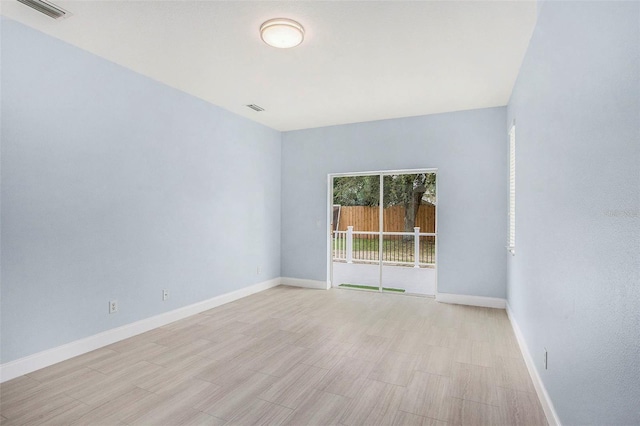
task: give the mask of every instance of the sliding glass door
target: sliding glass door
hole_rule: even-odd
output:
[[[435,214],[436,210],[435,189],[436,177],[435,173],[397,173],[382,175],[383,184],[382,237],[381,290],[391,292],[405,292],[410,294],[435,295]]]
[[[331,178],[332,195],[331,280],[333,286],[354,289],[425,295],[435,295],[436,286],[436,174],[434,169],[407,172],[385,172],[372,174],[336,175]]]
[[[333,277],[332,282],[343,288],[350,288],[379,291],[380,287],[379,227],[380,210],[379,206],[380,196],[380,175],[358,175],[356,176],[339,176],[333,178],[333,209],[335,219],[333,225],[333,266]]]

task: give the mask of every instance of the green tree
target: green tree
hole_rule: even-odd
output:
[[[379,206],[379,176],[372,175],[370,176],[361,176],[339,177],[334,178],[333,193],[333,203],[345,206]]]
[[[431,173],[422,173],[418,174],[409,174],[389,175],[384,177],[384,196],[385,194],[384,206],[402,205],[404,208],[404,224],[403,228],[404,232],[412,232],[418,215],[419,209],[423,201],[433,203],[435,200],[435,174]]]
[[[417,174],[408,174],[388,175],[384,177],[384,208],[401,204],[404,208],[405,214],[403,227],[405,232],[412,232],[420,206],[424,202],[435,204],[436,190],[435,192],[436,177],[435,173],[421,173]],[[345,206],[379,206],[379,175],[373,175],[369,176],[361,176],[339,177],[334,178],[333,193],[333,203]]]

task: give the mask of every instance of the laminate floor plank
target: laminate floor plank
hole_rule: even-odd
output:
[[[214,416],[228,421],[237,416],[247,404],[257,398],[257,396],[276,382],[277,378],[269,375],[257,372],[253,372],[246,380],[232,387],[222,388],[210,397],[196,405],[195,408]]]
[[[454,361],[466,364],[472,364],[473,354],[473,340],[470,339],[458,338],[455,345],[455,354]]]
[[[228,426],[244,426],[249,425],[272,426],[282,425],[294,410],[259,399],[256,399],[252,401],[227,423]]]
[[[279,329],[285,331],[295,333],[305,333],[321,325],[321,322],[315,317],[305,314],[293,312],[291,308],[286,308],[282,309],[278,309],[276,315],[275,311],[271,318],[279,319]]]
[[[90,411],[92,407],[76,400],[74,400],[54,410],[49,409],[45,412],[39,412],[36,417],[35,413],[31,413],[34,415],[20,419],[13,420],[17,424],[21,424],[33,426],[46,425],[68,425]]]
[[[519,349],[518,344],[515,338],[505,336],[503,339],[499,339],[499,337],[493,337],[496,343],[491,343],[491,346],[493,354],[496,357],[521,359],[522,355]]]
[[[63,393],[59,393],[45,397],[37,392],[32,397],[22,401],[18,404],[14,404],[9,408],[3,409],[2,415],[6,416],[12,424],[33,424],[47,421],[69,410],[86,407],[88,406],[77,400],[68,396]]]
[[[193,356],[180,361],[168,367],[163,368],[157,372],[140,379],[136,382],[136,386],[154,393],[161,395],[175,392],[183,384],[198,376],[202,370],[208,368],[213,361],[199,357]]]
[[[9,398],[0,400],[0,414],[9,420],[13,421],[36,408],[48,404],[53,400],[66,397],[63,389],[47,384],[41,384],[34,388],[30,388],[21,393],[14,394]]]
[[[374,336],[385,337],[391,339],[396,336],[399,329],[399,322],[391,320],[382,318],[377,318],[379,319],[374,320],[373,324],[367,329],[366,333]]]
[[[337,340],[324,340],[312,350],[307,353],[307,355],[300,360],[301,363],[310,365],[321,368],[331,369],[337,365],[343,357],[350,351],[354,344],[339,341]]]
[[[193,425],[364,425],[546,425],[546,420],[510,324],[503,310],[442,304],[428,298],[338,289],[327,291],[278,286],[0,384],[0,425]]]
[[[496,406],[484,404],[468,400],[453,398],[450,401],[450,415],[448,424],[454,426],[481,426],[504,425],[512,425],[503,421],[503,417],[500,412],[500,408]]]
[[[128,344],[127,350],[119,353],[113,356],[109,357],[87,364],[87,367],[102,372],[100,373],[108,374],[117,373],[125,367],[133,365],[137,363],[156,356],[168,350],[166,346],[159,345],[155,343],[148,343],[138,346],[136,346],[134,338]]]
[[[323,425],[327,426],[338,425],[340,419],[343,415],[351,399],[346,397],[330,393],[320,391],[316,391],[310,394],[304,402],[289,417],[284,424],[293,426],[308,425]]]
[[[473,340],[471,347],[471,363],[475,365],[490,367],[494,367],[494,359],[491,344],[485,341],[481,341]]]
[[[419,315],[425,310],[423,309],[417,311],[415,315],[411,316],[407,316],[402,320],[400,322],[400,328],[402,331],[415,332],[420,332],[431,326],[429,318]]]
[[[391,339],[391,350],[398,352],[402,352],[412,354],[422,354],[428,351],[429,347],[426,334],[417,329],[413,331],[409,331],[399,328],[395,330],[395,334]]]
[[[426,343],[432,346],[437,346],[453,348],[458,348],[458,341],[459,343],[458,333],[456,329],[451,327],[446,327],[434,325],[428,328],[426,338],[427,342]]]
[[[109,378],[109,376],[97,371],[85,367],[73,371],[69,371],[66,375],[58,376],[54,379],[45,382],[47,387],[50,387],[64,392],[72,396],[77,393],[81,393],[88,389],[92,389],[97,383],[105,383]]]
[[[0,384],[0,407],[3,402],[13,398],[18,398],[24,396],[29,390],[33,390],[41,385],[40,381],[36,380],[29,375],[25,375],[13,379]],[[48,368],[55,367],[57,366],[55,365]],[[39,370],[37,371],[42,371],[47,369]]]
[[[446,422],[449,416],[450,402],[449,392],[450,384],[450,379],[446,377],[415,371],[403,397],[400,410]]]
[[[333,333],[331,337],[336,340],[355,345],[356,344],[361,342],[366,333],[367,326],[364,324],[356,323],[349,320],[345,320],[344,322],[339,322],[335,324]],[[333,321],[336,322],[335,318]]]
[[[351,398],[357,395],[366,381],[375,364],[373,362],[363,361],[354,358],[346,357],[342,357],[341,361],[327,373],[318,388],[323,391]]]
[[[47,382],[66,375],[69,373],[87,366],[94,363],[109,359],[110,358],[117,354],[117,352],[110,349],[102,348],[79,356],[71,359],[28,374],[27,376],[40,382]]]
[[[125,352],[136,348],[148,343],[155,343],[155,341],[160,339],[169,334],[173,333],[173,331],[166,328],[164,327],[160,327],[126,339],[111,344],[97,350],[98,351]],[[74,358],[68,361],[74,361],[78,358],[89,355],[96,351]]]
[[[388,349],[392,340],[381,336],[365,335],[361,337],[360,341],[355,343],[351,350],[348,352],[347,356],[366,362],[377,362],[384,354]]]
[[[307,397],[309,393],[312,393],[326,375],[329,370],[324,369],[303,364],[299,364],[291,368],[291,370],[257,397],[269,402],[293,409],[297,408],[300,404]]]
[[[451,380],[450,395],[455,398],[463,399],[491,405],[498,405],[496,380],[495,379],[495,374],[492,368],[485,367],[462,363],[455,363],[453,369]]]
[[[289,370],[303,359],[309,354],[309,349],[287,344],[282,344],[281,346],[272,351],[261,356],[254,362],[255,366],[255,370],[270,375],[280,377],[284,376]]]
[[[236,357],[253,346],[257,340],[256,338],[239,334],[231,334],[233,335],[228,335],[226,339],[212,344],[209,348],[201,352],[199,356],[200,356],[214,360],[230,360]]]
[[[395,416],[393,420],[392,426],[446,426],[448,423],[434,419],[421,416],[414,414],[409,413],[402,411],[398,411]]]
[[[93,407],[76,400],[65,405],[56,410],[47,410],[46,412],[42,413],[36,418],[32,418],[27,421],[20,421],[19,423],[34,425],[69,425],[93,409]]]
[[[407,385],[416,366],[417,360],[417,355],[403,352],[387,351],[379,361],[374,366],[367,378],[395,385],[403,386]]]
[[[528,392],[535,392],[533,385],[528,373],[527,367],[522,358],[496,357],[496,379],[497,385],[506,388]]]
[[[181,426],[222,426],[227,424],[227,422],[223,420],[218,418],[196,410],[189,417],[184,419],[178,423],[168,423],[170,424],[178,424]],[[163,423],[159,426],[165,426],[167,423]]]
[[[250,351],[260,353],[267,353],[279,347],[283,344],[294,344],[300,337],[297,333],[281,330],[276,330],[264,336],[256,337],[252,344],[245,349]]]
[[[201,411],[194,407],[220,391],[220,387],[204,381],[196,380],[191,380],[190,382],[182,385],[179,391],[172,394],[153,399],[149,405],[143,410],[131,414],[123,420],[125,423],[133,425],[170,425],[187,423],[196,416]]]
[[[502,423],[517,426],[546,426],[547,422],[536,394],[534,393],[502,388],[499,387],[497,391],[499,400],[499,410],[501,414]]]
[[[197,323],[180,329],[180,333],[170,333],[165,335],[160,338],[154,340],[153,343],[172,348],[181,348],[187,345],[193,344],[195,342],[206,337],[210,330],[204,325]]]
[[[175,331],[184,330],[191,326],[196,325],[200,323],[206,319],[206,316],[200,313],[174,322],[164,326],[163,328]]]
[[[461,338],[477,341],[483,341],[488,342],[490,339],[490,331],[487,325],[482,321],[477,319],[474,321],[465,321],[461,322],[458,328],[458,337]]]
[[[20,410],[20,407],[32,400],[41,401],[62,392],[58,390],[51,392],[47,392],[49,388],[47,386],[39,385],[35,388],[24,389],[26,390],[22,393],[16,394],[12,394],[10,398],[0,398],[0,415],[6,418],[8,422],[12,417],[10,412]]]
[[[296,334],[298,338],[292,341],[291,343],[297,346],[309,349],[314,349],[321,345],[323,341],[330,337],[334,329],[324,326],[315,326],[305,332],[297,333]]]
[[[230,361],[213,361],[205,368],[200,371],[195,377],[222,386],[229,387],[234,386],[245,381],[250,376],[256,372],[248,368],[253,365],[249,360],[259,357],[259,354],[247,351],[241,354],[236,358]]]
[[[436,346],[429,346],[425,353],[419,355],[417,359],[416,370],[428,373],[450,377],[452,373],[454,360],[456,352],[456,350],[451,348]]]
[[[372,380],[367,380],[364,385],[361,393],[352,400],[341,420],[340,423],[346,426],[359,425],[388,425],[392,423],[396,415],[406,388],[401,386],[397,386]]]
[[[160,397],[146,390],[135,387],[131,390],[97,407],[92,407],[92,410],[70,423],[73,426],[85,426],[99,424],[112,424],[122,422],[128,417],[133,417],[134,413],[140,412],[144,412],[147,407],[150,407],[160,399]]]
[[[98,405],[117,397],[124,392],[127,392],[156,373],[162,371],[162,367],[144,361],[135,364],[118,371],[118,374],[112,374],[103,379],[81,387],[74,386],[72,390],[67,392],[70,396],[90,405]]]

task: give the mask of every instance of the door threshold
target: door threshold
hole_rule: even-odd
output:
[[[337,287],[352,289],[356,289],[370,291],[374,291],[379,292],[379,287],[363,285],[343,283]],[[393,293],[405,293],[404,289],[382,287],[382,292]]]

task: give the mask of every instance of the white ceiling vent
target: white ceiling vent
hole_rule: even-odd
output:
[[[57,19],[63,19],[67,17],[71,16],[71,13],[49,2],[42,0],[17,0],[17,1],[42,13],[52,18]]]
[[[264,108],[261,107],[255,104],[248,104],[250,105],[245,105],[249,108],[255,111],[259,112],[264,111]]]

